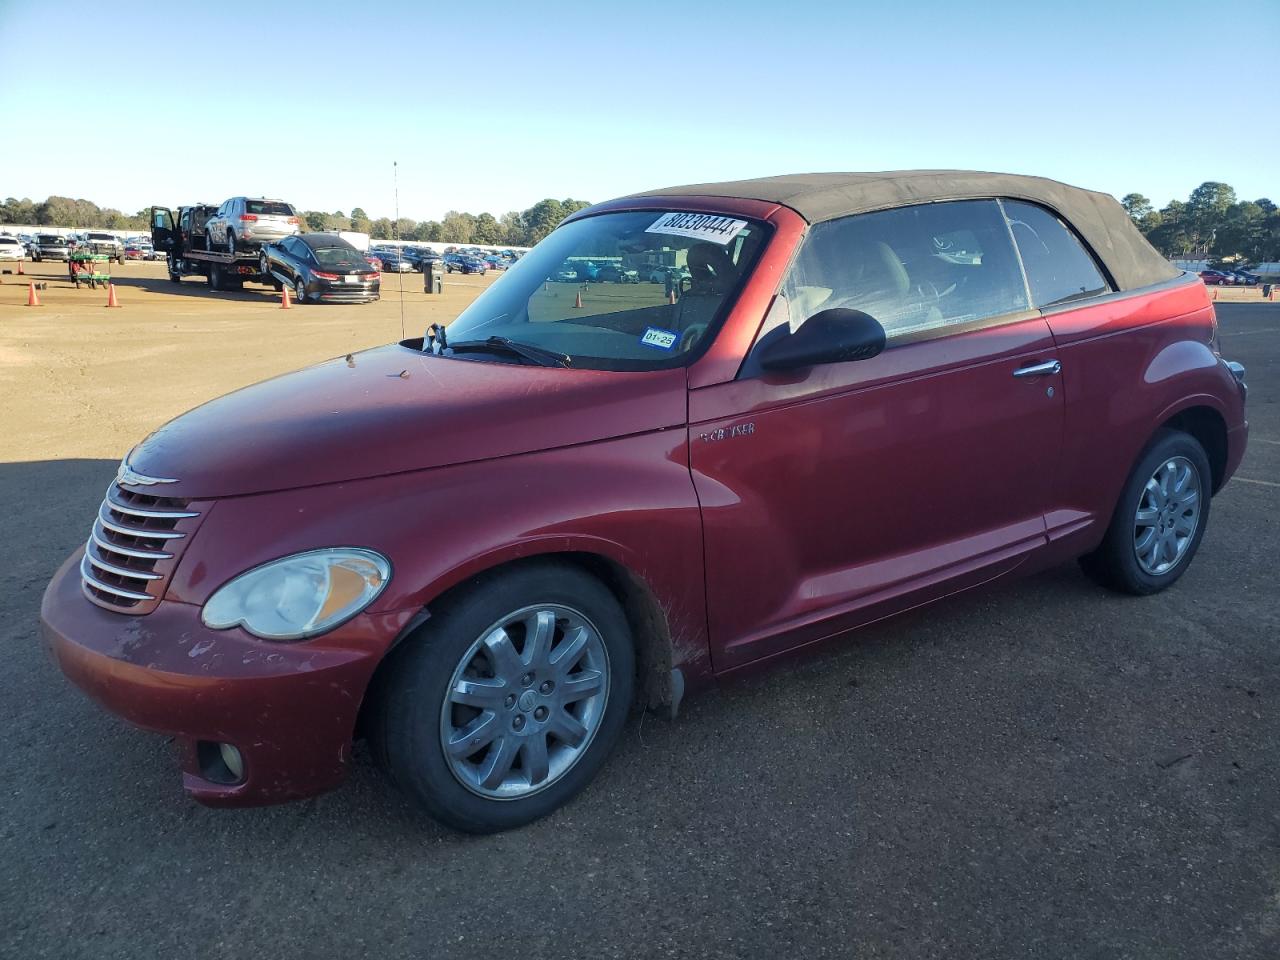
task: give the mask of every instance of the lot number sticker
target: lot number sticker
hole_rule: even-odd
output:
[[[745,220],[707,214],[673,212],[664,214],[645,230],[649,233],[675,235],[722,244],[728,244],[746,224]]]
[[[649,327],[640,339],[643,344],[665,350],[671,350],[679,338],[675,332]]]

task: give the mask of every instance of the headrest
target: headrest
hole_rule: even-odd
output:
[[[692,280],[695,284],[712,284],[718,287],[725,283],[733,270],[732,260],[724,247],[709,243],[698,243],[689,248],[687,255],[687,264]]]

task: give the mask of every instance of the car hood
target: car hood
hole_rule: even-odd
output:
[[[428,356],[402,345],[389,345],[326,362],[239,390],[203,405],[165,424],[129,453],[129,467],[147,477],[177,480],[171,484],[135,488],[140,492],[191,499],[217,498],[333,483],[537,451],[684,425],[687,416],[686,379],[683,368],[638,373],[582,370]]]

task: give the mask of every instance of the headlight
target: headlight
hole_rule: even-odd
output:
[[[234,578],[215,592],[202,609],[202,622],[209,628],[219,630],[240,626],[258,637],[273,640],[298,640],[322,634],[362,611],[377,597],[390,579],[390,561],[374,551],[356,548],[330,548],[301,553],[264,564]]]

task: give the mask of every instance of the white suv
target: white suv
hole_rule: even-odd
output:
[[[273,242],[301,232],[299,216],[293,206],[283,201],[260,198],[235,197],[224,201],[214,216],[207,221],[205,227],[208,251],[223,250],[232,253],[260,247],[265,243]]]

